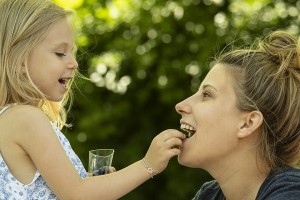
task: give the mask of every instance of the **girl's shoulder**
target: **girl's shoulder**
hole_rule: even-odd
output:
[[[20,123],[26,123],[35,120],[40,120],[47,119],[47,118],[44,112],[39,108],[34,106],[28,105],[12,105],[8,107],[4,107],[4,109],[0,116],[0,120],[8,122],[9,121],[13,121],[13,123],[8,123],[11,124],[15,124],[13,125]],[[1,107],[0,110],[2,110]]]
[[[5,106],[2,108],[7,108],[4,113],[13,112],[41,112],[43,113],[43,111],[39,108],[35,106],[31,105],[14,104],[10,104],[12,105]],[[0,110],[2,109],[0,106]]]
[[[13,105],[6,109],[0,116],[0,129],[2,133],[0,134],[0,138],[5,136],[8,137],[12,137],[21,138],[26,135],[28,138],[32,134],[36,134],[36,133],[40,134],[43,132],[40,130],[53,130],[49,122],[49,118],[47,116],[42,110],[37,107],[32,106],[28,105]]]

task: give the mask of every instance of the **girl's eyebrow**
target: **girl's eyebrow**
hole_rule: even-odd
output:
[[[72,44],[65,42],[60,42],[62,43],[57,43],[53,45],[56,47],[68,47],[69,46],[73,49],[74,48],[74,44]]]
[[[63,43],[58,43],[54,44],[53,48],[61,48],[65,49],[66,48],[70,48],[71,51],[75,51],[74,50],[76,51],[77,48],[76,45],[65,42],[61,42]]]

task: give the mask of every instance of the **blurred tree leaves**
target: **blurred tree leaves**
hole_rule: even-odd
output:
[[[233,0],[229,1],[221,0],[118,0],[85,0],[80,2],[80,7],[72,1],[76,11],[75,24],[78,31],[76,41],[79,47],[78,58],[81,73],[92,81],[78,80],[75,90],[75,103],[69,121],[74,124],[73,128],[64,131],[70,140],[75,151],[87,167],[88,150],[99,148],[112,148],[116,149],[113,164],[118,170],[142,158],[145,154],[153,137],[160,132],[169,128],[179,129],[179,117],[174,108],[175,104],[187,97],[196,91],[201,81],[212,64],[213,56],[228,45],[245,43],[250,44],[255,36],[260,36],[274,29],[284,29],[294,34],[299,34],[299,16],[300,3],[296,0]],[[179,165],[174,157],[165,171],[121,199],[191,199],[203,182],[212,178],[205,172],[198,169],[190,169]]]

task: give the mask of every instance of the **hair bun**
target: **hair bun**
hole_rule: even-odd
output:
[[[268,54],[271,60],[272,60],[277,64],[279,65],[279,73],[283,71],[285,71],[289,68],[299,69],[300,68],[299,63],[299,54],[297,51],[297,42],[296,38],[285,32],[281,31],[275,31],[266,38],[266,39],[259,42],[259,49],[264,53]]]
[[[297,48],[296,46],[297,51],[296,49],[297,53],[297,56],[296,54],[297,58],[297,68],[299,68],[300,70],[300,37],[298,37]]]

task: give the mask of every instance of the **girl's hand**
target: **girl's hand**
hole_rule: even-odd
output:
[[[114,167],[111,166],[106,168],[108,168],[108,171],[104,174],[109,174],[117,171],[116,170]],[[90,177],[101,175],[105,175],[101,173],[102,174],[96,174],[98,173],[94,174],[96,173],[87,172],[89,178]],[[95,171],[99,171],[101,170],[97,170]]]
[[[186,138],[185,134],[182,133],[177,130],[173,129],[169,129],[162,132],[155,137],[152,141],[152,142],[144,159],[145,159],[146,163],[152,168],[154,173],[157,174],[163,171],[167,166],[169,161],[172,157],[180,154],[180,147],[182,147],[182,141]]]
[[[116,172],[116,171],[115,167],[110,166],[109,169],[108,174],[111,173]]]

